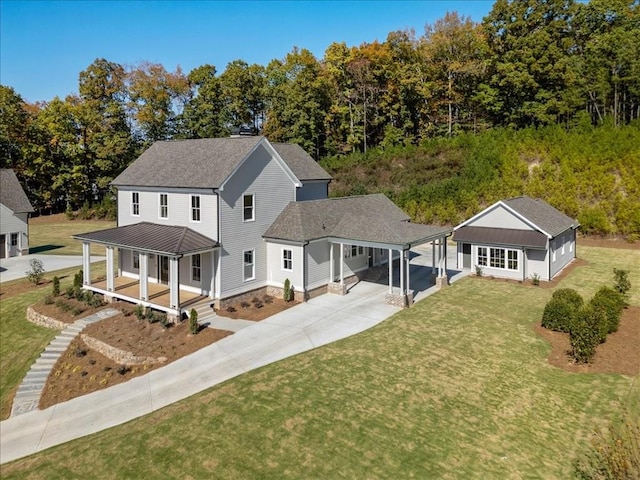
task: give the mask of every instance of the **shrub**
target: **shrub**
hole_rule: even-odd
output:
[[[603,341],[606,336],[606,322],[601,311],[595,310],[589,305],[585,305],[579,310],[573,323],[570,333],[570,342],[572,349],[572,355],[577,362],[584,363],[590,362],[595,354],[597,345]]]
[[[619,326],[620,320],[625,303],[621,294],[612,288],[603,286],[596,293],[590,301],[590,305],[596,310],[600,311],[605,315],[606,330],[607,334],[613,333],[617,331]]]
[[[71,312],[73,316],[75,316],[79,315],[85,311],[85,309],[79,306],[75,306],[71,308]]]
[[[227,312],[230,313],[236,312],[236,308],[232,306],[228,306],[226,309]]]
[[[533,273],[531,276],[532,284],[536,286],[539,286],[540,282],[540,275],[537,273]]]
[[[142,304],[138,304],[134,309],[134,312],[133,312],[139,321],[145,318],[145,308]]]
[[[125,365],[121,365],[117,367],[117,373],[121,375],[124,375],[130,371],[130,368]]]
[[[83,281],[83,271],[81,268],[74,276],[73,283],[73,287],[79,289],[82,287]]]
[[[49,305],[54,303],[54,300],[52,296],[51,295],[47,295],[44,299],[44,303],[45,305]]]
[[[263,298],[263,303],[268,304],[274,303],[273,302],[273,297],[272,297],[268,295],[264,295]]]
[[[189,316],[189,329],[191,334],[195,335],[197,334],[199,330],[198,319],[198,314],[196,310],[192,308],[190,311]]]
[[[293,300],[294,292],[293,286],[291,284],[289,279],[287,278],[284,283],[283,295],[283,299],[285,302],[289,302]]]
[[[246,309],[250,307],[250,305],[249,303],[245,301],[241,301],[240,303],[240,307],[243,307],[241,308]]]
[[[570,304],[573,308],[577,310],[584,305],[584,301],[580,294],[576,290],[568,288],[564,288],[562,289],[558,289],[553,292],[552,298],[560,300]]]
[[[583,299],[575,290],[569,289],[560,289],[555,291],[551,299],[545,307],[541,323],[543,327],[554,331],[565,332],[569,332],[576,316],[576,312],[583,306]]]
[[[59,277],[55,276],[54,275],[52,282],[52,295],[56,297],[60,295],[60,282]]]
[[[631,285],[629,278],[628,279],[629,270],[617,269],[614,268],[614,289],[621,294],[624,302],[624,306],[628,306],[629,292]]]
[[[475,267],[475,275],[480,277],[483,276],[483,268],[481,266],[477,265]]]
[[[28,279],[32,284],[37,285],[40,283],[44,275],[45,269],[42,261],[38,259],[32,258],[29,263],[31,269],[25,272]]]

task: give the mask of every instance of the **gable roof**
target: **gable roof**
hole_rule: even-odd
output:
[[[187,227],[163,225],[147,222],[143,222],[135,224],[80,234],[72,236],[74,239],[87,241],[120,247],[129,248],[155,253],[173,255],[180,255],[213,249],[218,246],[217,242]]]
[[[15,213],[28,213],[35,212],[27,196],[17,178],[14,171],[10,169],[0,169],[0,202]]]
[[[272,150],[290,176],[295,176],[299,180],[332,179],[308,154],[297,145],[280,144],[277,149],[263,136],[246,136],[234,138],[221,138],[157,141],[111,182],[116,186],[199,188],[222,188],[227,180],[239,167],[246,158],[261,144]]]
[[[290,203],[267,230],[263,237],[273,239],[301,242],[330,237],[334,237],[357,241],[408,246],[425,242],[428,238],[440,236],[451,232],[449,228],[409,223],[409,217],[383,194],[371,194],[373,195],[345,197]]]
[[[547,203],[543,200],[539,199],[533,199],[527,196],[520,196],[509,199],[498,201],[462,223],[453,229],[457,230],[468,225],[485,213],[492,210],[498,206],[502,206],[516,216],[544,234],[549,238],[553,238],[563,232],[570,228],[578,228],[579,224],[576,220],[572,219]]]
[[[331,180],[332,176],[327,173],[301,146],[295,144],[273,143],[272,146],[286,163],[300,181],[310,180]]]

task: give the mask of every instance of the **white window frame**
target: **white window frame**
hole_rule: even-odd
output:
[[[191,257],[191,278],[192,282],[201,283],[202,279],[202,261],[201,254],[193,254]]]
[[[255,221],[255,216],[256,218],[255,211],[255,194],[244,194],[242,198],[243,204],[242,212],[243,218],[242,216],[243,222],[250,222]],[[249,208],[251,212],[251,218],[246,218],[246,213]],[[251,197],[251,206],[248,208],[246,200]]]
[[[282,262],[281,266],[283,271],[293,271],[293,253],[292,255],[293,250],[291,249],[287,249],[283,248],[282,251]]]
[[[140,216],[140,192],[136,191],[135,192],[131,192],[131,215],[136,217]]]
[[[489,267],[496,269],[506,269],[506,251],[504,248],[494,247],[489,247]]]
[[[242,258],[243,264],[243,281],[245,282],[250,281],[255,279],[255,249],[245,250],[244,249]],[[247,267],[251,267],[251,276],[247,276]],[[247,262],[247,254],[251,254],[250,261],[251,262]]]
[[[519,250],[506,249],[506,269],[512,271],[519,271]],[[513,264],[516,267],[512,267]]]
[[[358,255],[358,247],[355,245],[351,245],[351,257],[357,257]]]
[[[364,255],[364,247],[362,246],[358,246],[358,255],[360,256]]]
[[[477,248],[477,265],[480,266],[488,266],[488,252],[487,247],[480,246],[478,247]]]
[[[139,256],[139,252],[135,251],[131,251],[131,264],[133,269],[138,270],[140,269]]]
[[[553,240],[551,250],[552,248],[552,262],[556,262],[556,248],[557,250],[556,240]]]
[[[159,193],[159,208],[158,215],[160,219],[168,219],[168,193]],[[165,204],[163,206],[163,199],[165,200]]]
[[[190,197],[190,221],[193,223],[201,223],[201,196],[192,194]],[[196,201],[197,205],[194,205],[194,201]]]
[[[10,233],[10,246],[13,247],[18,247],[19,241],[19,234],[14,232],[15,233]]]

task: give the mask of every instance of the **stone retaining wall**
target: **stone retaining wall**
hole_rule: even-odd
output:
[[[26,312],[26,317],[28,321],[35,324],[43,327],[55,329],[59,330],[63,330],[72,324],[63,322],[39,313],[34,309],[30,305]]]
[[[167,361],[167,357],[149,357],[137,356],[127,351],[119,349],[87,335],[81,333],[81,339],[85,342],[87,346],[115,362],[124,365],[139,365],[148,364],[163,363]]]

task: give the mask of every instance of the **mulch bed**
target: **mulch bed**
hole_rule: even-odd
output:
[[[74,315],[71,311],[65,311],[57,307],[55,303],[49,304],[40,303],[32,306],[35,311],[43,315],[53,318],[62,322],[71,324],[77,320],[81,319],[108,307],[107,305],[99,307],[90,307],[85,303],[72,298],[71,300],[64,297],[55,297],[54,302],[60,299],[68,305],[82,310],[81,312]]]
[[[236,302],[225,308],[216,310],[217,315],[233,319],[241,319],[253,321],[259,321],[269,317],[275,314],[297,305],[296,301],[286,302],[282,298],[270,297],[269,303],[266,303],[263,298],[260,298],[261,307],[256,307],[256,303],[247,301],[243,307],[241,302]]]
[[[534,330],[551,344],[552,348],[547,361],[552,365],[572,373],[616,373],[634,376],[640,373],[640,307],[633,306],[625,309],[623,313],[618,331],[607,336],[606,342],[598,346],[593,361],[588,364],[576,363],[569,354],[570,350],[569,335],[565,333],[550,331],[538,324],[534,325]]]

